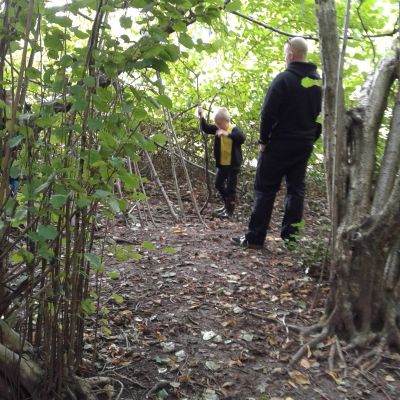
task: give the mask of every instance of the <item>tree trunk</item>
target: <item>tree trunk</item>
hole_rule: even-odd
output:
[[[359,97],[359,106],[355,109],[345,112],[343,89],[337,62],[339,51],[334,0],[321,0],[316,2],[321,49],[321,57],[324,73],[323,128],[325,138],[328,185],[333,226],[331,265],[331,290],[327,304],[325,325],[330,333],[337,333],[356,346],[365,346],[374,342],[382,345],[394,345],[400,349],[400,259],[399,254],[400,238],[400,110],[399,93],[396,97],[390,131],[386,139],[379,132],[391,89],[399,77],[399,62],[398,55],[383,59],[375,72],[367,79]],[[377,146],[378,140],[386,140],[386,150],[380,163],[377,157]]]

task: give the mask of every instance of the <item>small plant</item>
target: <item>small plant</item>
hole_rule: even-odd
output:
[[[305,236],[304,231],[304,220],[294,226],[298,229],[298,233],[294,237],[295,240],[287,244],[288,249],[294,252],[295,255],[299,258],[300,264],[304,269],[305,273],[311,276],[319,276],[323,265],[327,261],[328,253],[328,246],[330,226],[327,224],[321,224],[313,235],[312,239]]]

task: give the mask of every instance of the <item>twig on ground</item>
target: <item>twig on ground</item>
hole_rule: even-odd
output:
[[[124,386],[122,382],[114,378],[110,378],[112,379],[120,384],[121,387],[119,392],[115,400],[119,400],[123,392],[124,388]]]
[[[169,386],[169,382],[165,380],[162,380],[158,382],[147,392],[146,397],[147,398],[162,389],[170,387]]]
[[[149,388],[136,380],[132,378],[127,377],[121,374],[114,371],[113,372],[113,373],[122,379],[143,389],[148,390]]]

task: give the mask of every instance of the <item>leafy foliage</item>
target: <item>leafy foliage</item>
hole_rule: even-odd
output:
[[[130,199],[144,199],[140,192],[144,179],[129,172],[128,161],[140,161],[142,152],[153,152],[166,143],[164,109],[172,112],[179,143],[193,158],[203,155],[202,139],[192,113],[199,101],[211,112],[215,105],[225,106],[231,111],[234,121],[248,133],[245,154],[248,163],[256,157],[259,113],[263,97],[273,76],[284,67],[282,49],[287,36],[297,34],[316,38],[315,4],[312,0],[274,2],[263,8],[258,1],[187,0],[178,2],[133,0],[74,0],[54,6],[43,0],[17,0],[0,5],[0,93],[0,129],[2,154],[0,194],[0,239],[2,246],[0,261],[0,282],[11,282],[21,273],[29,277],[10,293],[4,288],[0,289],[0,296],[5,299],[0,309],[0,316],[9,319],[20,311],[13,306],[15,298],[23,296],[26,307],[32,313],[27,322],[28,339],[43,347],[53,382],[63,382],[63,376],[56,375],[57,371],[66,371],[64,364],[77,368],[80,362],[84,315],[99,313],[97,299],[89,293],[89,279],[94,276],[98,283],[105,270],[102,258],[94,249],[94,234],[98,212],[109,218],[126,210]],[[363,80],[366,74],[359,69],[369,70],[381,47],[362,36],[382,32],[394,25],[391,3],[368,0],[354,5],[353,14],[362,18],[352,18],[346,70],[346,94],[349,105],[356,101],[350,96]],[[9,185],[9,177],[19,179],[19,193],[12,198]],[[115,195],[114,185],[117,180],[121,181],[127,197],[122,199]],[[122,250],[118,258],[140,260],[140,254]],[[315,45],[309,59],[318,64],[318,52]],[[338,3],[339,22],[343,19],[344,0]],[[66,341],[60,347],[52,348],[59,338]],[[154,243],[144,242],[142,248],[153,249]],[[113,301],[122,302],[121,296],[112,294]],[[163,252],[174,253],[175,249],[167,247]],[[11,101],[6,99],[5,90],[10,92]],[[242,16],[263,22],[263,26]]]

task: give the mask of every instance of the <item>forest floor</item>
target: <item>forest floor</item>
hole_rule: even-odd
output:
[[[99,322],[103,327],[94,347],[95,317],[90,319],[85,335],[85,357],[90,360],[96,353],[95,374],[112,377],[114,387],[114,398],[125,399],[249,400],[372,399],[400,399],[400,354],[386,359],[372,370],[355,365],[356,351],[346,351],[344,343],[333,337],[311,350],[293,367],[288,367],[290,359],[305,341],[290,326],[310,326],[321,318],[329,288],[326,278],[320,273],[328,221],[324,197],[309,193],[305,212],[306,231],[297,251],[288,251],[278,236],[282,210],[282,197],[278,201],[264,250],[245,250],[230,243],[230,238],[244,234],[251,206],[242,201],[233,220],[222,220],[212,217],[212,210],[217,204],[209,205],[204,214],[207,227],[191,211],[185,223],[175,224],[162,199],[152,198],[152,214],[157,225],[148,224],[144,229],[131,223],[129,228],[124,218],[117,219],[108,234],[105,263],[107,276],[100,279],[102,303],[108,310]],[[329,360],[333,346],[343,350],[343,357]],[[184,205],[190,209],[190,204],[187,200]],[[318,267],[308,271],[309,265]]]

